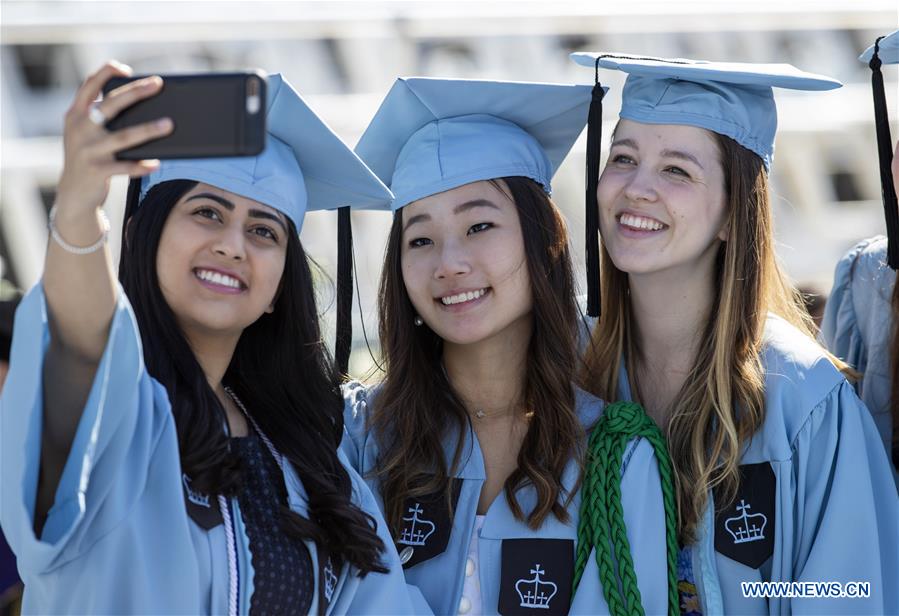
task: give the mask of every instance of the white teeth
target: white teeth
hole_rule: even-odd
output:
[[[241,284],[238,280],[230,276],[207,270],[200,269],[196,271],[197,278],[219,285],[234,288],[240,288]]]
[[[666,226],[661,223],[648,218],[627,214],[622,214],[620,218],[620,223],[629,227],[653,231],[660,230]]]
[[[487,289],[482,289],[472,292],[464,292],[459,294],[441,298],[441,302],[445,305],[453,305],[480,298],[485,294]]]

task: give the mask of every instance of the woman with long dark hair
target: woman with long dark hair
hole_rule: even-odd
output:
[[[782,273],[775,255],[768,181],[777,124],[773,87],[807,90],[833,90],[840,82],[786,65],[757,65],[583,53],[574,59],[592,70],[615,69],[628,73],[606,167],[587,170],[599,183],[592,197],[602,234],[601,311],[588,351],[583,386],[608,400],[634,400],[643,405],[665,434],[671,456],[678,516],[678,586],[682,613],[896,613],[899,566],[899,503],[872,419],[843,375],[846,366],[818,345],[797,293]],[[828,582],[812,589],[806,582]]]
[[[899,64],[899,31],[881,38],[858,58],[871,67],[880,176],[887,234],[862,240],[843,257],[836,268],[833,287],[827,302],[821,333],[822,340],[833,353],[847,362],[862,375],[855,383],[856,391],[871,412],[893,466],[894,478],[899,490],[899,284],[896,272],[899,267],[899,203],[896,192],[899,181],[899,143],[890,159],[892,148],[881,64]]]
[[[346,453],[379,498],[410,583],[418,587],[435,613],[602,613],[607,611],[592,554],[578,592],[572,593],[581,479],[587,434],[603,412],[603,403],[571,384],[577,368],[578,311],[565,222],[549,196],[551,178],[585,124],[590,89],[581,86],[411,78],[397,80],[355,150],[397,195],[378,299],[383,381],[370,391],[355,383],[347,388]],[[622,467],[624,508],[643,600],[649,612],[664,611],[666,574],[662,511],[645,505],[660,491],[653,449],[644,440],[630,442]]]
[[[159,77],[137,80],[93,103],[107,79],[129,71],[112,62],[84,81],[66,117],[64,168],[50,220],[51,237],[43,279],[24,300],[17,314],[10,378],[2,397],[2,523],[26,586],[24,610],[39,613],[283,613],[406,612],[412,609],[396,554],[371,494],[357,474],[343,465],[337,449],[343,431],[342,403],[337,376],[321,337],[309,263],[297,236],[306,210],[344,205],[389,203],[391,194],[277,74],[268,78],[267,146],[257,157],[168,161],[116,161],[114,152],[166,134],[173,126],[165,119],[110,134],[102,125],[130,104],[159,92]],[[119,277],[114,280],[101,209],[111,174],[131,174]]]

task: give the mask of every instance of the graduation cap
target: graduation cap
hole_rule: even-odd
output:
[[[270,206],[286,215],[300,232],[306,211],[338,209],[338,236],[349,231],[349,208],[387,207],[393,198],[391,192],[315,113],[279,73],[267,77],[267,136],[265,149],[258,156],[246,157],[165,160],[157,170],[131,185],[126,220],[153,185],[170,180],[183,179],[203,182]],[[352,285],[338,287],[337,338],[335,356],[339,370],[345,374],[350,352]],[[338,276],[350,266],[345,253],[338,256]]]
[[[622,94],[621,118],[649,124],[688,125],[706,129],[731,138],[760,157],[768,170],[773,156],[777,119],[773,87],[798,90],[828,90],[842,87],[840,82],[825,76],[804,72],[789,64],[759,64],[712,62],[683,59],[669,59],[601,53],[575,53],[570,56],[576,63],[595,68],[595,81],[599,85],[599,68],[620,70],[628,74]],[[587,210],[598,211],[596,189],[599,173],[599,154],[601,146],[601,101],[594,97],[588,129]],[[588,273],[588,315],[599,316],[600,309],[598,263],[598,256],[595,269]],[[598,234],[598,216],[593,216],[596,228],[588,230],[588,234]]]
[[[874,104],[875,122],[883,203],[886,221],[888,242],[887,259],[888,265],[894,270],[899,270],[899,204],[891,172],[892,146],[884,85],[881,69],[881,64],[899,64],[899,30],[885,36],[879,37],[872,46],[859,56],[859,60],[868,64],[872,72],[872,88]]]
[[[551,193],[551,179],[586,124],[590,89],[586,86],[500,81],[421,78],[401,78],[396,81],[355,148],[356,152],[395,194],[391,209],[395,211],[416,200],[473,182],[511,176],[528,177],[541,185],[547,194]]]

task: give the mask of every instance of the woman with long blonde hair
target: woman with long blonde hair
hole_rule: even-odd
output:
[[[587,350],[584,387],[606,400],[637,400],[665,433],[672,460],[678,516],[678,585],[682,613],[895,613],[899,608],[895,586],[899,556],[899,506],[887,462],[869,414],[840,371],[846,367],[815,342],[809,320],[776,260],[767,184],[777,120],[772,86],[819,91],[840,86],[838,82],[784,65],[743,65],[575,53],[575,60],[591,67],[618,69],[628,73],[609,157],[595,190],[601,234],[601,313]],[[828,587],[753,587],[753,582],[828,582]]]

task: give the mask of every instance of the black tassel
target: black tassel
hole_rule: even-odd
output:
[[[887,263],[894,270],[899,270],[899,204],[891,173],[892,147],[883,78],[880,68],[882,63],[879,57],[879,42],[884,37],[879,37],[876,41],[873,55],[869,65],[872,71],[872,84],[875,118],[875,122],[883,203],[886,222],[888,242]]]
[[[340,375],[348,375],[348,367],[352,343],[352,303],[353,299],[352,242],[351,207],[343,207],[338,209],[338,241],[336,306],[337,310],[335,346],[335,360],[337,369]]]
[[[599,222],[597,190],[602,142],[602,102],[604,91],[598,79],[598,69],[599,59],[597,59],[595,84],[592,91],[592,99],[589,107],[586,154],[586,194],[585,203],[586,243],[587,315],[591,317],[599,317],[601,300],[600,295]]]

